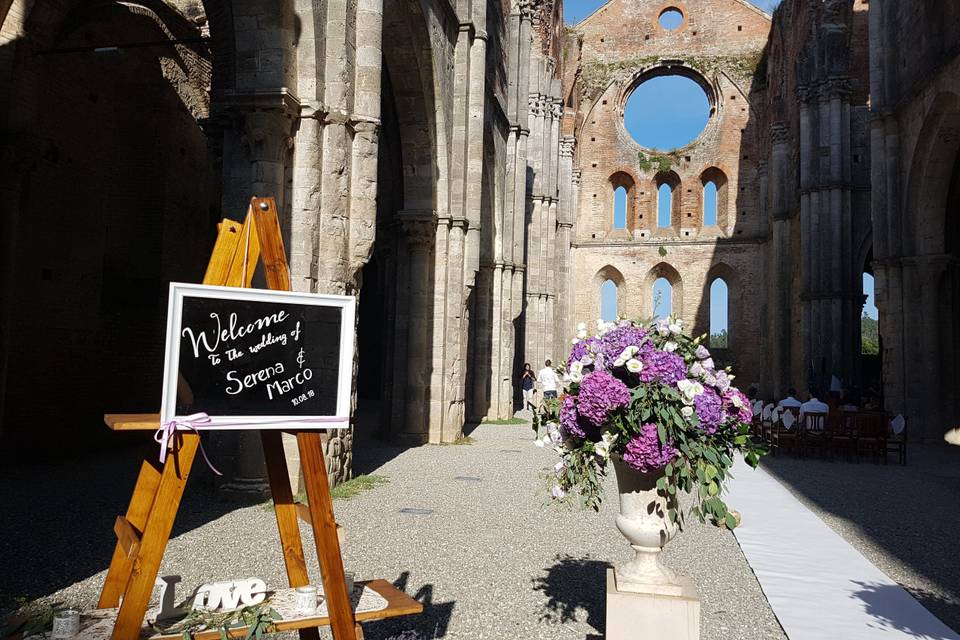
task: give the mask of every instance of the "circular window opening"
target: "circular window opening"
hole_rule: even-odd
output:
[[[659,18],[659,23],[662,28],[668,31],[672,31],[678,29],[683,23],[684,17],[682,12],[678,9],[674,7],[670,7],[661,11]]]
[[[624,111],[624,126],[638,144],[647,148],[664,151],[685,146],[697,138],[706,126],[711,114],[711,107],[708,96],[700,85],[690,78],[679,75],[667,75],[650,78],[638,85],[627,99]]]

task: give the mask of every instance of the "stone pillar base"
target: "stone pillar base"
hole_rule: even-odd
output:
[[[617,585],[613,567],[607,569],[606,590],[606,640],[700,640],[700,601],[699,594],[692,580],[685,576],[679,576],[676,595],[666,595],[652,591],[648,593],[619,591]]]

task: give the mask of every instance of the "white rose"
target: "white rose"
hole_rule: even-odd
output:
[[[692,416],[694,411],[692,407],[690,406],[683,406],[680,411],[681,413],[684,417],[688,418]]]
[[[674,319],[674,321],[668,325],[668,328],[671,333],[675,335],[682,333],[682,320],[678,319]]]
[[[674,352],[679,347],[678,343],[672,341],[668,341],[664,343],[663,349],[668,352]]]
[[[641,372],[643,368],[643,363],[633,357],[626,362],[626,366],[629,371],[633,373],[637,373]]]
[[[732,404],[738,409],[743,408],[744,404],[741,398],[738,394],[734,394],[732,398]]]
[[[571,374],[575,372],[581,373],[584,365],[579,361],[574,361],[570,364],[569,369]]]
[[[587,332],[584,328],[583,330],[578,330],[577,335],[578,339],[586,339],[587,337]]]
[[[582,322],[577,324],[577,328],[576,326],[577,331],[586,331],[587,327],[586,323]]]
[[[576,383],[580,383],[583,379],[583,375],[581,371],[571,371],[569,377],[572,382]]]
[[[578,344],[580,341],[580,339],[576,338],[572,338],[571,340],[571,344],[574,345]]]
[[[594,446],[595,454],[599,456],[604,459],[607,459],[609,456],[609,445],[605,442],[601,440],[595,443]]]

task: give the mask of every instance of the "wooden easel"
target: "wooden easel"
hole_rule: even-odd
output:
[[[310,584],[297,518],[303,518],[313,529],[329,617],[279,621],[277,631],[298,629],[301,639],[319,639],[317,627],[330,625],[336,640],[362,639],[363,635],[359,620],[372,620],[422,612],[422,605],[383,579],[364,583],[389,601],[387,609],[355,614],[346,590],[342,560],[319,431],[291,430],[296,435],[310,507],[294,504],[280,430],[264,430],[260,432],[290,587]],[[162,468],[151,457],[143,462],[127,512],[116,519],[114,530],[118,540],[98,604],[98,608],[120,607],[111,640],[135,640],[139,637],[158,571],[199,443],[197,433],[177,432],[173,448]],[[249,287],[258,261],[262,259],[269,289],[290,291],[290,278],[274,199],[253,197],[244,224],[225,219],[218,226],[218,236],[203,280],[204,284]],[[105,416],[105,421],[112,430],[156,430],[159,426],[158,414],[114,414]],[[219,640],[219,630],[196,634],[197,640]],[[233,630],[231,637],[243,637],[247,629]]]

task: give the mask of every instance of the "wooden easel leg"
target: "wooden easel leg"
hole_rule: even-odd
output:
[[[314,431],[297,432],[297,439],[305,481],[318,558],[320,564],[325,596],[328,603],[332,630],[335,640],[356,639],[356,623],[351,602],[346,590],[344,571],[323,455],[321,433]]]
[[[143,531],[160,482],[161,473],[149,462],[144,459],[126,515],[126,519],[136,528]],[[123,593],[129,578],[133,564],[121,544],[117,543],[97,606],[97,608],[112,608],[118,606],[120,597]]]
[[[261,436],[273,501],[289,584],[292,588],[309,584],[309,575],[307,570],[299,527],[299,521],[290,484],[282,440],[282,432],[273,430],[262,430]],[[300,629],[299,635],[302,640],[319,640],[319,633],[316,628]]]
[[[199,435],[192,433],[177,433],[179,446],[168,455],[150,512],[145,524],[138,552],[132,562],[132,568],[118,616],[111,638],[115,640],[138,640],[162,557],[165,550],[199,443]]]

